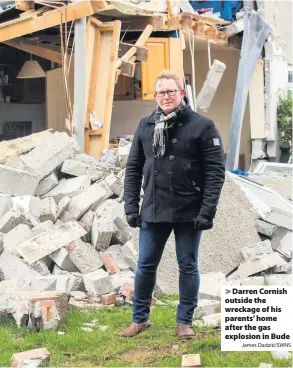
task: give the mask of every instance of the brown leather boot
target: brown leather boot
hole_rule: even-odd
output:
[[[150,327],[151,327],[151,323],[148,321],[140,324],[132,322],[128,328],[122,331],[121,331],[119,335],[122,337],[133,337]]]
[[[178,337],[184,339],[190,339],[194,337],[195,335],[194,331],[193,330],[191,325],[185,324],[177,324],[177,327]]]

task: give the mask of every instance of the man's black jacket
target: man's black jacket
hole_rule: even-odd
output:
[[[173,127],[168,129],[168,137],[165,154],[158,158],[154,157],[152,147],[155,122],[153,114],[141,120],[134,137],[126,167],[124,189],[125,211],[126,215],[139,212],[140,192],[143,175],[143,187],[144,193],[141,214],[142,220],[149,222],[189,222],[194,220],[198,214],[214,217],[220,194],[225,178],[224,154],[220,135],[212,120],[195,113],[188,105],[185,110],[178,116]]]

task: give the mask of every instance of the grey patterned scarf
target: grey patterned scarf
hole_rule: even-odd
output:
[[[157,107],[155,114],[155,124],[153,142],[153,150],[155,157],[163,156],[165,152],[165,148],[168,137],[168,133],[167,129],[172,127],[175,124],[178,113],[182,112],[187,106],[186,102],[183,99],[182,101],[176,110],[166,115],[160,107]],[[174,120],[171,124],[167,122],[171,121],[169,120]]]

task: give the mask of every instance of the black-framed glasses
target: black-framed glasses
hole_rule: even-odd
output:
[[[176,93],[177,92],[181,90],[177,89],[175,90],[171,90],[161,91],[155,92],[156,96],[159,97],[164,97],[166,93],[168,97],[169,96],[174,96]]]

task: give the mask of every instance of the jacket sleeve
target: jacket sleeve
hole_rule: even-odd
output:
[[[225,166],[224,153],[222,141],[220,134],[213,121],[210,119],[201,132],[201,156],[204,173],[204,182],[203,199],[200,214],[205,216],[214,217],[216,212],[217,207],[223,184],[225,180]]]
[[[139,125],[135,133],[129,155],[126,166],[125,178],[124,183],[124,203],[125,214],[127,215],[131,213],[139,213],[140,191],[141,191],[142,177],[143,169],[145,161],[145,157],[140,133],[143,120],[141,120]]]

